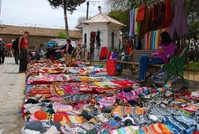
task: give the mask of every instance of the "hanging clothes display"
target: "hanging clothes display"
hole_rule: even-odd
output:
[[[100,60],[106,59],[107,57],[108,52],[108,48],[106,47],[102,47],[100,54]]]
[[[138,13],[138,8],[135,9],[130,11],[130,23],[129,36],[133,38],[134,37],[136,37],[134,36],[138,34],[138,22],[134,21],[136,20],[136,17]]]
[[[140,41],[143,37],[145,33],[145,22],[147,21],[146,18],[146,12],[148,9],[149,8],[145,5],[144,5],[140,7],[139,6],[138,13],[136,21],[139,22],[139,33],[138,31],[139,34],[138,35]],[[142,19],[143,17],[144,15],[144,19]]]
[[[151,26],[149,25],[151,22],[151,16],[152,8],[146,8],[146,13],[144,27],[144,31],[145,33],[151,31]]]
[[[90,60],[93,59],[94,59],[94,47],[95,49],[94,45],[96,36],[96,32],[93,32],[93,30],[90,34]]]
[[[160,2],[159,11],[158,18],[159,22],[158,20],[159,24],[157,25],[160,27],[158,28],[163,28],[164,27],[165,17],[165,3],[164,2]]]
[[[159,8],[159,4],[158,3],[154,3],[153,6],[151,16],[151,27],[152,29],[150,30],[156,30],[158,27],[159,19],[158,21]]]
[[[165,16],[164,27],[169,27],[171,24],[172,19],[174,18],[174,14],[173,10],[171,6],[171,1],[170,0],[166,0],[165,3]]]
[[[157,49],[160,43],[159,36],[161,32],[165,31],[169,32],[170,36],[174,42],[177,38],[177,37],[181,37],[189,33],[187,18],[185,11],[184,5],[182,0],[175,1],[175,13],[171,5],[171,0],[167,0],[163,1],[155,1],[151,7],[147,7],[147,5],[143,5],[138,8],[131,11],[130,14],[130,27],[129,36],[134,38],[138,36],[138,42],[142,43],[136,44],[136,48],[139,49],[148,49],[148,50],[152,49]],[[138,29],[138,34],[137,32]]]
[[[129,35],[130,37],[134,37],[134,24],[133,26],[134,22],[133,24],[134,20],[134,10],[131,10],[130,13],[130,26]]]
[[[172,40],[176,40],[178,37],[182,37],[190,32],[189,29],[187,18],[184,6],[183,0],[176,0],[175,3],[175,16],[173,20],[173,22],[170,28],[169,29],[169,33],[171,37]]]
[[[138,12],[136,19],[136,22],[140,22],[144,20],[145,18],[145,11],[147,7],[147,5],[143,5],[139,7]]]
[[[154,50],[158,48],[160,44],[160,33],[165,32],[163,31],[168,32],[169,29],[167,28],[162,28],[164,29],[160,29],[148,32],[149,33],[146,33],[143,39],[143,44],[144,42],[143,49],[150,50]]]
[[[96,41],[97,47],[100,47],[101,46],[100,39],[100,31],[98,29],[96,37]]]

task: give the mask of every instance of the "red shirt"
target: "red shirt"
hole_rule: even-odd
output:
[[[21,44],[21,48],[27,48],[28,46],[28,40],[27,42],[26,38],[24,38],[22,43]]]

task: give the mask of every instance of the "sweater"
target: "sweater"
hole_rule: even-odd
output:
[[[160,45],[160,47],[163,47],[161,48],[165,51],[161,52],[158,50],[157,50],[153,53],[156,58],[158,58],[163,59],[161,60],[165,63],[168,63],[169,61],[170,60],[166,57],[169,55],[174,55],[175,51],[175,46],[173,42],[172,42],[167,46]]]

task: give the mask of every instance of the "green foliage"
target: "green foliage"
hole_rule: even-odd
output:
[[[66,36],[66,33],[63,31],[59,31],[58,34],[58,38],[64,39],[68,38]]]
[[[196,70],[194,71],[199,70],[199,62],[190,62],[184,66],[184,70],[189,71],[187,70],[192,71]]]
[[[129,11],[125,10],[112,10],[112,11],[108,13],[108,16],[112,17],[112,18],[117,20],[122,23],[126,25],[128,25],[129,21]]]
[[[62,8],[66,7],[66,10],[72,13],[75,9],[76,11],[76,7],[79,6],[81,6],[79,5],[83,3],[87,0],[48,0],[50,4],[53,8],[64,7]]]
[[[185,0],[185,7],[187,15],[189,25],[190,31],[190,36],[193,38],[197,39],[197,36],[199,36],[199,13],[198,11],[199,7],[198,0]]]
[[[69,13],[73,13],[73,11],[77,9],[75,8],[86,1],[84,0],[48,0],[51,6],[54,8],[62,7],[64,11],[64,15],[65,25],[66,36],[69,37],[68,24],[67,11],[71,12]]]
[[[106,3],[107,8],[109,11],[114,10],[132,10],[130,9],[135,8],[139,6],[140,4],[141,3],[137,0],[124,0],[126,1],[122,0],[105,0],[105,5]],[[149,1],[147,0],[146,0],[147,2]]]

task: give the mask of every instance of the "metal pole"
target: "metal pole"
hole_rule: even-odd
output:
[[[87,9],[86,16],[86,20],[88,20],[88,16],[89,8],[89,1],[87,1]]]

